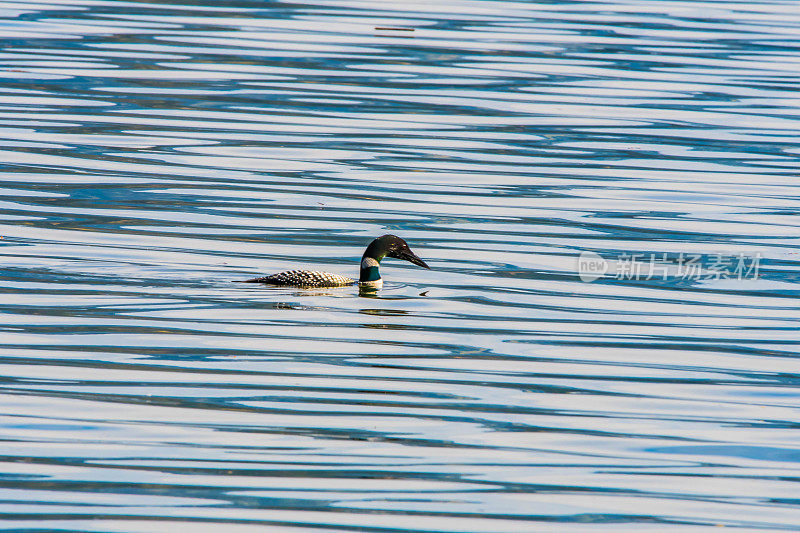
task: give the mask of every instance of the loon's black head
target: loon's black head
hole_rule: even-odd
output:
[[[428,265],[412,251],[406,242],[401,238],[394,235],[387,234],[377,238],[370,244],[365,252],[364,257],[371,257],[379,262],[384,257],[390,257],[405,260],[422,267],[430,269]]]

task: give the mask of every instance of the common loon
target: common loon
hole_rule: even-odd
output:
[[[431,269],[426,263],[410,250],[409,246],[403,239],[396,236],[387,234],[373,240],[366,249],[362,257],[360,268],[360,277],[358,281],[347,277],[331,273],[315,271],[295,270],[286,271],[271,275],[245,280],[246,283],[262,283],[283,286],[314,287],[334,287],[358,284],[362,287],[378,289],[383,285],[379,270],[380,261],[385,257],[391,257],[405,260],[422,267]]]

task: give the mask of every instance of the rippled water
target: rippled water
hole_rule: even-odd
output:
[[[296,531],[712,531],[723,525],[748,531],[800,529],[799,323],[800,13],[797,2],[523,2],[453,0],[415,3],[349,0],[306,3],[188,0],[193,3],[46,0],[0,3],[0,162],[0,359],[2,382],[0,491],[3,528],[31,531]],[[370,298],[353,289],[285,290],[231,282],[302,266],[353,276],[365,244],[383,232],[402,235],[433,271],[388,258],[382,267],[386,288]],[[683,255],[702,254],[705,275],[625,276],[632,254],[660,257],[658,267],[680,268]],[[759,259],[758,276],[708,276],[710,257]],[[577,257],[588,251],[608,261],[606,275],[591,283],[580,280]]]

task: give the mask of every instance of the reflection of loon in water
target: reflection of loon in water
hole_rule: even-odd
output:
[[[297,270],[286,271],[272,275],[246,280],[249,283],[260,283],[284,286],[313,287],[334,287],[358,284],[365,288],[381,288],[382,282],[379,271],[380,261],[385,257],[391,257],[405,260],[428,269],[430,268],[425,262],[412,252],[404,240],[394,235],[383,235],[370,243],[363,255],[360,268],[360,277],[359,281],[339,275],[325,272]]]

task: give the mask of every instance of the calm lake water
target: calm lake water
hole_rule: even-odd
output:
[[[800,530],[800,522],[800,78],[800,9],[797,2],[660,1],[566,2],[315,0],[311,2],[28,0],[0,3],[0,255],[0,513],[3,528],[19,531],[122,532],[230,531],[507,532],[660,532]],[[235,284],[239,280],[292,268],[311,268],[353,276],[366,243],[385,232],[403,236],[433,270],[390,259],[383,263],[384,290],[362,297],[354,287],[310,290]]]

